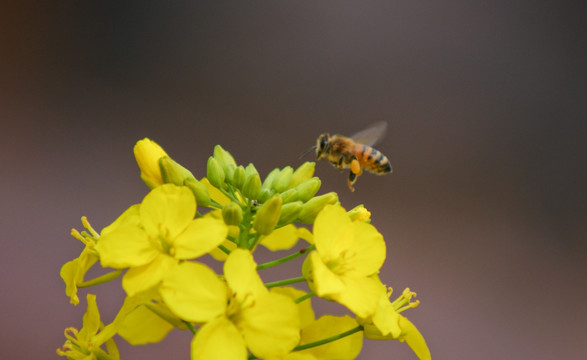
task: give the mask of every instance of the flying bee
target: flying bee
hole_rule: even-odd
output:
[[[350,168],[348,182],[348,186],[351,191],[355,191],[353,186],[364,169],[375,174],[381,175],[393,171],[388,158],[379,151],[372,147],[384,134],[387,126],[387,122],[379,122],[358,133],[350,137],[346,137],[338,134],[332,135],[324,133],[319,136],[315,145],[307,151],[315,150],[316,155],[318,160],[325,158],[334,166],[339,169]]]

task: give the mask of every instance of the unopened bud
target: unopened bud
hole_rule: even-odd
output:
[[[331,204],[336,204],[338,201],[338,196],[334,191],[329,193],[315,197],[304,203],[298,215],[298,220],[303,223],[308,224],[313,223],[317,215],[326,205]]]
[[[284,204],[287,203],[298,200],[298,195],[296,189],[292,189],[289,189],[281,193],[282,199]]]
[[[138,141],[134,147],[133,150],[137,163],[141,172],[140,176],[147,186],[152,189],[164,183],[163,181],[159,163],[159,159],[165,156],[168,156],[166,152],[155,142],[147,138]]]
[[[289,166],[285,166],[287,167],[283,168],[273,181],[272,185],[271,186],[275,191],[280,193],[288,189],[293,172],[293,169]]]
[[[162,176],[163,181],[166,183],[171,183],[179,186],[183,186],[185,179],[196,179],[191,172],[179,164],[168,156],[166,156],[159,159],[159,164]]]
[[[318,177],[314,177],[309,179],[298,185],[294,188],[297,194],[297,200],[304,202],[306,202],[312,198],[319,190],[321,186],[321,181]]]
[[[275,168],[268,174],[263,182],[262,187],[262,188],[266,189],[270,189],[272,188],[272,184],[274,180],[280,173],[280,169],[276,168]]]
[[[245,177],[243,186],[241,191],[243,195],[249,199],[257,199],[258,196],[261,189],[261,182],[260,177],[256,169],[253,164],[249,164],[245,169]]]
[[[268,201],[263,204],[255,216],[253,224],[253,228],[261,235],[267,235],[271,233],[277,224],[280,217],[282,202],[280,194],[276,194],[271,197]]]
[[[232,183],[232,185],[239,189],[243,186],[245,178],[245,170],[243,166],[239,165],[234,171]]]
[[[315,162],[305,162],[297,168],[294,172],[290,181],[289,187],[295,187],[313,177],[315,166]]]
[[[257,200],[261,203],[263,203],[267,201],[274,193],[272,190],[265,188],[261,187],[261,191],[259,193],[257,197]]]
[[[197,205],[205,207],[210,204],[211,200],[208,190],[205,185],[195,179],[189,178],[185,180],[184,185],[188,187],[193,193],[196,199]]]
[[[303,203],[300,201],[295,201],[287,204],[283,204],[281,208],[281,213],[278,222],[277,226],[280,227],[292,223],[297,217],[302,207]]]
[[[234,202],[231,202],[222,209],[222,213],[224,221],[227,225],[238,225],[242,222],[243,218],[243,213],[242,209],[239,205]]]
[[[207,164],[207,177],[211,184],[217,188],[222,189],[225,185],[224,181],[225,179],[225,175],[223,170],[218,161],[213,157],[209,157]]]
[[[215,145],[213,152],[213,155],[217,160],[223,168],[225,168],[230,164],[234,165],[236,168],[236,163],[234,159],[230,153],[224,149],[219,145]]]
[[[365,222],[370,223],[370,219],[371,213],[365,208],[363,204],[362,204],[360,205],[359,205],[347,212],[352,221],[354,221]]]

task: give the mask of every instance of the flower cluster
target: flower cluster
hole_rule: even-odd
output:
[[[87,309],[81,329],[67,328],[65,334],[67,341],[56,353],[69,359],[121,359],[113,337],[117,335],[133,345],[160,342],[173,328],[192,332],[191,359],[354,359],[360,354],[364,338],[381,340],[394,339],[406,342],[420,359],[430,359],[430,354],[422,336],[413,324],[399,313],[420,303],[411,299],[416,295],[407,288],[396,301],[390,301],[391,290],[377,276],[386,256],[386,247],[383,237],[370,222],[370,213],[361,205],[347,212],[340,204],[336,193],[317,194],[321,186],[321,180],[313,176],[315,163],[307,162],[295,169],[289,166],[272,170],[263,181],[253,164],[238,165],[231,154],[218,145],[208,160],[206,177],[199,179],[175,161],[155,142],[145,138],[136,143],[134,151],[142,179],[151,190],[139,204],[132,205],[113,222],[98,232],[82,217],[84,231],[72,230],[72,236],[85,244],[79,257],[64,264],[60,274],[66,285],[66,294],[74,306],[79,303],[78,290],[114,280],[121,276],[126,298],[114,320],[106,326],[101,321],[95,295],[87,294]],[[305,255],[300,276],[265,284],[258,273]],[[347,308],[352,315],[315,317],[311,301],[313,297],[335,302]],[[290,250],[301,238],[307,243],[302,249],[263,264],[257,264],[253,255],[259,244],[272,251]],[[113,270],[91,280],[85,280],[86,274],[96,262]],[[223,263],[222,274],[218,274],[200,260],[206,254]],[[305,290],[294,288],[291,284],[300,284]],[[313,224],[311,232],[304,224]]]

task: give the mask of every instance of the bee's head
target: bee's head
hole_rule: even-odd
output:
[[[326,133],[323,133],[318,137],[317,142],[315,148],[317,159],[320,159],[323,155],[326,148],[330,139],[330,134]]]

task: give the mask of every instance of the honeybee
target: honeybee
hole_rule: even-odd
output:
[[[348,182],[348,186],[351,191],[355,190],[353,186],[364,169],[372,173],[380,175],[392,172],[392,168],[387,157],[379,151],[372,147],[384,134],[387,126],[387,122],[379,122],[358,133],[350,137],[346,137],[338,134],[332,135],[324,133],[319,136],[315,145],[309,151],[314,150],[318,160],[325,158],[334,166],[339,169],[350,168]]]

